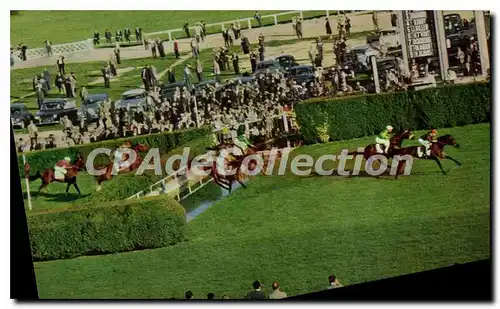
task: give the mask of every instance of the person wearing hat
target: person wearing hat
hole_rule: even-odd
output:
[[[71,167],[71,158],[68,156],[58,162],[56,164],[54,168],[55,175],[55,179],[60,180],[64,180],[65,176],[66,172],[67,174],[67,169]]]
[[[436,129],[432,129],[424,134],[419,138],[418,142],[424,146],[425,146],[426,154],[429,155],[430,155],[430,146],[432,142],[436,142],[437,131]]]
[[[385,130],[382,131],[376,138],[376,144],[377,152],[382,153],[388,153],[388,151],[390,144],[390,140],[392,136],[393,127],[389,125],[387,125]],[[380,147],[380,144],[384,145],[385,147],[383,151]]]

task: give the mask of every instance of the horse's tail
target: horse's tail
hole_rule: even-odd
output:
[[[40,171],[37,171],[35,175],[34,176],[30,176],[28,173],[26,176],[26,178],[30,181],[32,181],[42,178]]]

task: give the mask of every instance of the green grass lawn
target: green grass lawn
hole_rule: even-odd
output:
[[[46,39],[52,40],[52,44],[58,44],[84,40],[92,38],[95,30],[100,32],[102,41],[104,41],[104,30],[109,29],[114,34],[118,28],[122,30],[127,26],[131,29],[133,41],[135,38],[135,27],[141,27],[145,33],[181,28],[187,21],[191,26],[202,19],[207,24],[242,18],[253,17],[254,11],[215,10],[211,11],[140,11],[134,10],[120,11],[38,11],[21,11],[19,16],[11,16],[11,45],[15,46],[22,42],[30,48],[43,47]],[[277,13],[282,11],[261,11],[261,15]],[[64,31],[54,31],[54,25],[64,27]],[[242,21],[242,27],[246,25]],[[258,23],[253,20],[254,25]]]
[[[205,298],[208,292],[214,292],[217,298],[226,293],[232,298],[240,298],[250,289],[253,280],[260,280],[268,293],[271,283],[277,279],[288,296],[322,290],[328,285],[327,277],[334,272],[343,284],[353,284],[486,258],[490,257],[490,124],[480,124],[439,130],[439,134],[453,134],[462,147],[458,149],[446,149],[449,154],[462,162],[463,166],[457,169],[453,162],[443,162],[445,170],[450,170],[449,175],[442,175],[433,161],[421,161],[415,162],[412,175],[395,180],[391,177],[372,178],[362,177],[343,178],[336,176],[275,176],[259,177],[250,181],[248,189],[240,189],[217,203],[187,225],[187,241],[179,245],[159,249],[36,263],[35,270],[39,294],[43,298],[183,298],[184,291],[191,290],[196,298]],[[373,142],[373,136],[354,140],[307,146],[296,150],[296,154],[306,153],[315,156],[322,154],[337,154],[344,148],[354,149]]]

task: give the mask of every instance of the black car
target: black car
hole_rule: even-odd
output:
[[[168,84],[163,84],[161,87],[161,95],[163,99],[167,99],[170,100],[172,99],[176,89],[178,86],[180,90],[181,89],[185,86],[185,84],[182,80],[181,82],[177,82]]]
[[[260,62],[257,64],[255,73],[252,75],[255,77],[264,74],[269,71],[269,72],[273,73],[279,71],[284,71],[283,67],[280,64],[278,60],[274,59],[270,60],[268,60]]]
[[[109,98],[108,94],[89,94],[86,99],[82,102],[82,106],[81,107],[82,113],[87,121],[90,122],[95,122],[99,120],[99,111],[101,104]]]
[[[11,118],[12,124],[14,128],[25,128],[30,122],[34,117],[33,116],[28,110],[25,104],[21,103],[13,103],[15,104],[11,104]]]
[[[50,99],[45,99],[42,103],[40,109],[35,116],[35,124],[39,125],[43,125],[58,124],[62,117],[67,116],[74,124],[78,122],[79,118],[79,114],[74,100],[69,101],[68,99],[64,98],[52,98]]]
[[[303,65],[301,66],[295,66],[289,69],[288,72],[287,76],[294,81],[299,85],[303,83],[303,82],[308,83],[315,80],[314,70],[313,66],[307,65]]]
[[[282,55],[274,59],[279,62],[279,64],[283,69],[287,70],[291,68],[299,65],[296,61],[294,57],[291,55]]]

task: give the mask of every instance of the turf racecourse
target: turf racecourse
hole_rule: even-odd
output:
[[[453,134],[461,145],[461,149],[447,149],[447,153],[460,161],[464,165],[457,169],[453,162],[444,162],[444,168],[450,171],[448,175],[442,175],[433,161],[419,161],[414,164],[412,175],[397,180],[387,177],[382,178],[323,176],[299,177],[290,175],[259,177],[250,182],[247,190],[241,189],[219,202],[188,224],[187,241],[173,247],[109,255],[36,263],[35,270],[40,298],[182,298],[185,291],[192,290],[196,298],[204,298],[208,292],[214,292],[218,299],[224,292],[234,299],[242,297],[250,288],[253,280],[260,280],[268,293],[273,280],[278,280],[289,296],[325,289],[328,275],[335,273],[343,284],[352,284],[490,257],[490,124],[481,124],[439,130],[440,135],[448,133]],[[354,140],[313,145],[297,149],[297,153],[316,155],[328,153],[337,154],[343,148],[353,149],[371,142],[373,137]]]

